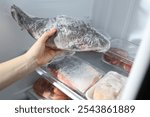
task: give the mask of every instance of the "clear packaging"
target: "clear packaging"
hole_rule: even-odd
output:
[[[54,86],[49,82],[45,79],[41,77],[40,79],[39,77],[39,79],[35,81],[35,84],[34,82],[32,89],[33,87],[33,90],[36,94],[44,99],[45,97],[45,99],[56,100],[66,100],[70,99],[67,95],[62,92],[57,88]]]
[[[124,40],[115,39],[111,40],[111,48],[105,53],[103,53],[102,60],[107,63],[122,69],[125,71],[129,73],[133,63],[137,49],[137,46],[134,44],[130,42],[125,40]]]
[[[108,38],[99,32],[93,27],[86,23],[82,20],[72,17],[64,15],[59,15],[52,18],[45,18],[31,17],[23,11],[18,7],[16,5],[12,5],[11,8],[11,14],[14,19],[19,25],[22,28],[27,30],[31,36],[35,38],[35,39],[39,39],[42,35],[45,32],[49,30],[53,27],[57,29],[57,33],[56,33],[49,39],[48,40],[46,44],[50,47],[54,49],[57,49],[70,51],[74,52],[79,51],[94,51],[103,52],[107,51],[110,47],[110,41],[107,39]]]
[[[103,77],[94,85],[86,92],[86,98],[90,100],[112,100],[119,99],[120,95],[121,92],[126,83],[126,79],[128,78],[116,72],[112,71],[111,71],[109,72]]]
[[[93,85],[103,76],[104,72],[95,68],[91,65],[83,60],[77,57],[73,56],[66,56],[66,57],[62,59],[57,61],[53,61],[49,64],[47,66],[47,72],[51,75],[56,78],[63,83],[73,90],[79,92],[83,94]]]

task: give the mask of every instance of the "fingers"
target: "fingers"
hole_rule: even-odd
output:
[[[54,56],[61,53],[63,51],[59,50],[55,50],[49,47],[47,47],[44,49],[46,50],[44,51],[52,56]]]
[[[52,28],[51,30],[46,32],[40,37],[39,41],[43,41],[41,42],[45,43],[49,37],[53,36],[56,32],[57,31],[56,28]]]

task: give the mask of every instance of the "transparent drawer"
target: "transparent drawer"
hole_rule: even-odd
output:
[[[124,71],[129,73],[131,69],[133,63],[137,50],[138,47],[134,44],[130,42],[125,40],[124,40],[115,39],[111,40],[111,48],[105,53],[103,53],[102,58],[102,60],[108,64],[115,66],[115,67],[123,69]]]
[[[66,56],[66,57],[60,60],[51,62],[51,63],[47,65],[47,72],[51,75],[53,76],[66,85],[70,88],[74,90],[79,92],[84,93],[94,84],[103,76],[104,72],[99,69],[97,69],[85,61],[77,57],[73,56]]]
[[[33,90],[36,94],[44,99],[55,100],[70,100],[71,98],[69,97],[57,88],[54,86],[49,82],[45,79],[41,77],[40,79],[39,77],[39,79],[34,82],[36,83],[34,83],[32,88]]]
[[[36,70],[39,75],[46,79],[50,82],[56,87],[72,99],[76,100],[84,100],[86,99],[85,94],[86,91],[98,81],[101,79],[104,74],[104,72],[98,68],[95,67],[89,63],[82,59],[76,56],[67,56],[65,57],[59,58],[57,61],[57,59],[41,67]]]

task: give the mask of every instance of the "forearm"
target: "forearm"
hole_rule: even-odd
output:
[[[17,80],[22,78],[26,75],[30,73],[36,69],[38,67],[36,61],[34,59],[26,57],[25,53],[24,55],[22,55],[9,61],[5,62],[0,64],[0,89],[2,89],[11,84]]]
[[[26,75],[35,70],[37,67],[47,63],[48,61],[52,59],[57,55],[61,52],[60,51],[56,51],[51,49],[51,48],[46,47],[46,43],[50,36],[51,37],[56,31],[56,29],[54,28],[49,31],[44,33],[28,51],[28,52],[23,55],[20,56],[16,58],[6,62],[0,64],[0,89],[4,88],[9,85],[16,81],[17,80],[24,77]]]

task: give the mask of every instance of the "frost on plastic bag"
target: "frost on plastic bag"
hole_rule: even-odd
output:
[[[65,84],[72,89],[78,91],[82,93],[85,93],[87,89],[88,89],[94,84],[102,77],[103,74],[104,73],[99,70],[99,71],[94,68],[89,64],[78,58],[73,56],[71,57],[68,56],[63,59],[59,61],[54,61],[47,65],[47,69],[49,73],[55,77],[63,83]]]
[[[12,16],[14,19],[22,29],[26,29],[31,36],[36,39],[38,39],[45,31],[49,30],[53,27],[57,28],[57,33],[48,40],[47,46],[48,46],[54,49],[58,49],[70,51],[94,51],[103,52],[107,51],[110,47],[110,43],[107,37],[100,33],[95,29],[91,26],[83,21],[82,20],[71,17],[70,17],[63,15],[58,16],[51,18],[46,18],[30,17],[19,8],[17,6],[13,5],[11,8],[11,12]]]
[[[86,95],[88,99],[99,100],[111,100],[118,99],[122,96],[120,95],[122,90],[126,83],[126,80],[127,78],[116,72],[110,71],[112,72],[109,72],[100,80],[91,88],[87,91]]]

